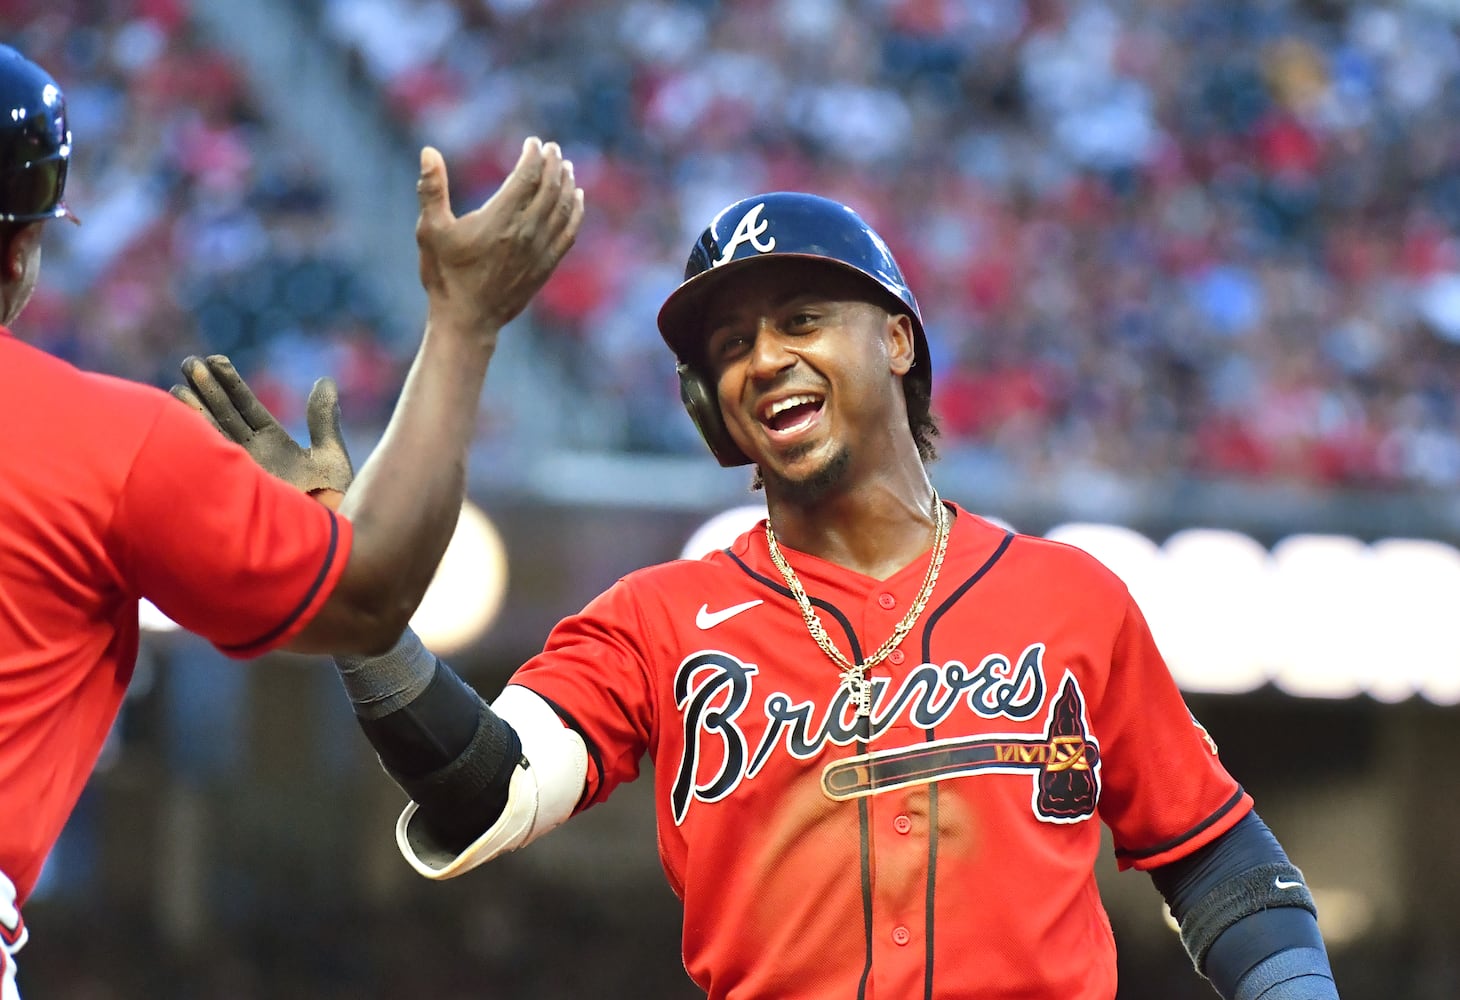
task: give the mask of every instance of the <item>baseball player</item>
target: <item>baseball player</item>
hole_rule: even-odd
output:
[[[813,195],[781,192],[744,199],[717,214],[691,251],[684,282],[662,306],[659,329],[677,358],[685,404],[721,465],[755,465],[770,517],[704,560],[663,563],[628,575],[558,627],[489,707],[410,633],[386,656],[336,659],[363,728],[390,773],[411,798],[395,829],[402,854],[422,876],[444,880],[527,844],[636,776],[644,755],[653,756],[661,862],[684,907],[683,961],[691,977],[711,998],[1001,998],[1109,1000],[1116,995],[1115,946],[1093,872],[1104,822],[1113,832],[1119,866],[1147,871],[1169,903],[1196,967],[1227,1000],[1332,1000],[1337,997],[1309,889],[1183,702],[1137,605],[1119,579],[1082,550],[1008,531],[939,496],[924,468],[934,451],[929,352],[917,304],[886,244],[849,208]]]
[[[19,912],[97,759],[135,666],[139,599],[148,597],[166,614],[236,658],[276,649],[379,651],[396,641],[434,573],[461,505],[465,454],[498,329],[522,309],[572,243],[582,217],[581,193],[555,145],[530,140],[511,176],[487,205],[457,220],[448,207],[444,164],[434,150],[423,154],[417,243],[430,305],[426,333],[391,426],[347,499],[325,489],[329,478],[350,474],[337,431],[306,453],[283,440],[310,469],[293,468],[291,480],[320,494],[321,503],[271,475],[161,390],[83,371],[26,344],[9,332],[39,279],[43,222],[73,217],[63,198],[72,145],[63,93],[44,69],[0,45],[0,372],[0,704],[0,999],[17,1000],[14,955],[28,936]],[[192,401],[225,398],[236,377],[226,363],[191,359],[186,365]],[[254,454],[271,454],[282,443],[247,408],[230,412],[229,434],[250,441]],[[339,419],[334,385],[321,379],[310,399],[311,418],[321,427]]]

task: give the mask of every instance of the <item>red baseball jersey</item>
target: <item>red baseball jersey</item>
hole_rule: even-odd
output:
[[[313,617],[330,594],[348,558],[352,534],[348,521],[260,468],[189,409],[158,389],[83,371],[15,339],[0,327],[0,592],[0,871],[11,877],[24,901],[96,762],[134,669],[138,645],[138,602],[147,597],[172,619],[235,657],[253,657],[287,641]]]
[[[920,619],[892,656],[873,668],[873,711],[860,719],[832,661],[810,637],[797,605],[768,556],[764,524],[704,560],[674,562],[632,573],[554,630],[544,651],[512,679],[543,696],[586,738],[591,756],[584,804],[602,800],[652,755],[662,866],[684,905],[683,958],[690,975],[712,998],[1023,998],[1027,1000],[1111,1000],[1116,990],[1115,948],[1092,870],[1101,847],[1100,820],[1112,829],[1121,867],[1149,868],[1180,858],[1226,831],[1251,809],[1251,799],[1218,761],[1215,745],[1191,715],[1124,584],[1096,560],[1077,548],[1005,531],[950,504],[956,514],[941,575]],[[858,659],[888,639],[923,584],[926,558],[881,581],[789,549],[788,558],[841,651]]]

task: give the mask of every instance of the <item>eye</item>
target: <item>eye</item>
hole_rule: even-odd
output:
[[[813,310],[807,309],[796,310],[788,319],[787,329],[793,332],[806,332],[813,329],[819,325],[821,319],[820,314]]]
[[[745,352],[750,342],[750,336],[742,331],[726,328],[713,332],[708,345],[708,355],[712,361],[721,362],[733,360]]]

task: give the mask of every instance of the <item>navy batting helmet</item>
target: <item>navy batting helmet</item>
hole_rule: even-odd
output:
[[[699,237],[686,263],[684,280],[665,301],[657,317],[661,335],[677,356],[683,402],[712,451],[723,467],[750,463],[726,431],[712,384],[701,369],[705,335],[700,314],[707,295],[725,276],[759,261],[792,258],[817,260],[865,277],[887,296],[889,310],[909,315],[914,330],[915,364],[903,380],[919,385],[925,397],[931,391],[931,369],[928,346],[917,302],[884,240],[853,209],[827,198],[800,192],[774,192],[741,199],[721,211]]]
[[[0,222],[28,222],[54,218],[75,218],[63,201],[71,146],[64,96],[50,74],[12,48],[0,44]]]

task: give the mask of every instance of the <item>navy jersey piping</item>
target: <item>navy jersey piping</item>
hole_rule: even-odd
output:
[[[871,901],[872,890],[870,875],[870,821],[868,799],[864,796],[858,798],[860,872],[863,901],[864,947],[865,958],[863,971],[858,984],[857,1000],[866,1000],[867,988],[873,965],[873,915]],[[858,753],[866,752],[866,744],[859,742]]]
[[[323,563],[313,582],[302,599],[280,624],[260,637],[245,643],[218,646],[224,652],[244,650],[269,644],[290,628],[304,613],[313,601],[324,584],[335,559],[338,542],[339,529],[336,514],[329,510],[330,535]]]
[[[858,665],[864,660],[858,640],[847,617],[834,606],[822,599],[809,597],[810,604],[832,615],[842,627],[851,646],[852,652],[851,660]],[[723,551],[749,576],[782,595],[793,600],[795,595],[785,586],[753,570],[738,557],[727,550]]]
[[[925,663],[930,659],[931,639],[932,632],[939,619],[955,604],[960,600],[969,589],[982,579],[1007,550],[1015,537],[1013,533],[1006,531],[1000,544],[984,563],[940,605],[931,613],[923,629],[922,656]]]
[[[1180,846],[1218,822],[1239,804],[1245,793],[1240,784],[1236,791],[1227,801],[1204,820],[1176,837],[1151,847],[1137,850],[1116,850],[1117,857],[1134,861],[1155,856]]]

